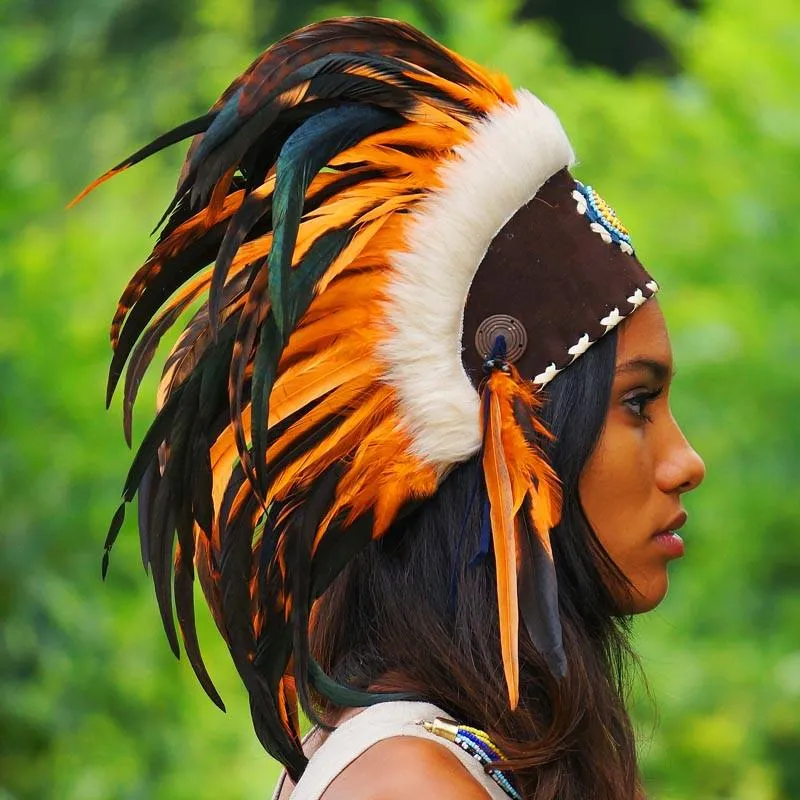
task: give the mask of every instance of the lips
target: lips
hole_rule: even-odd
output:
[[[665,527],[655,532],[653,536],[658,536],[674,534],[678,530],[685,525],[688,518],[687,511],[681,510]]]
[[[666,533],[660,533],[655,536],[652,541],[658,545],[668,558],[679,558],[683,556],[685,551],[683,539],[675,532],[668,532]]]
[[[686,523],[688,516],[686,512],[682,510],[668,523],[667,527],[655,533],[653,538],[664,551],[669,558],[681,558],[684,554],[684,544],[682,538],[675,532]]]

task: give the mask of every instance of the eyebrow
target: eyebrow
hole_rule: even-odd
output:
[[[672,375],[672,368],[666,363],[655,359],[643,358],[635,358],[618,365],[615,370],[615,374],[620,375],[640,371],[645,371],[650,372],[654,379],[661,382],[665,381]]]

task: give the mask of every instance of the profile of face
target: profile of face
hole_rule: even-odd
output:
[[[686,439],[670,410],[669,393],[673,370],[673,355],[663,315],[655,300],[650,300],[619,326],[615,373],[606,420],[597,445],[580,475],[578,491],[586,517],[609,556],[631,584],[627,591],[613,590],[622,611],[627,614],[649,611],[661,602],[668,589],[667,567],[670,561],[683,555],[683,543],[676,531],[687,521],[681,497],[701,484],[705,473],[703,461]]]

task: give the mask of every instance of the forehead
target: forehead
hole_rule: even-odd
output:
[[[620,325],[619,330],[616,361],[618,365],[632,360],[643,359],[659,361],[668,366],[672,366],[672,350],[664,317],[656,299],[650,299],[632,314]]]

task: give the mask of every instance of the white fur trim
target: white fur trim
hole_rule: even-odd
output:
[[[501,105],[475,127],[472,139],[456,149],[456,157],[438,167],[442,188],[431,193],[413,212],[406,239],[406,250],[392,254],[393,278],[387,290],[385,308],[391,333],[378,349],[387,366],[387,381],[398,393],[401,417],[412,442],[412,452],[442,473],[478,451],[481,439],[478,395],[463,368],[461,358],[464,309],[470,284],[492,240],[519,208],[526,204],[552,175],[573,163],[574,155],[563,128],[552,110],[527,91],[519,90],[514,105]]]

